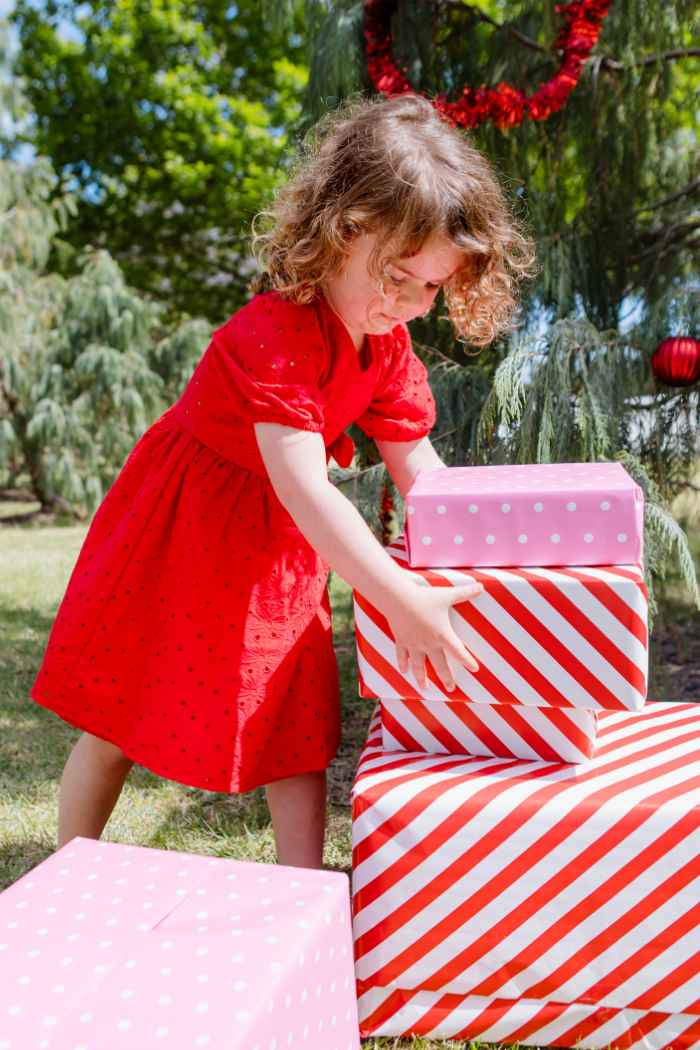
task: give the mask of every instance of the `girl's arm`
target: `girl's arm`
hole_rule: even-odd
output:
[[[368,599],[387,619],[396,640],[399,667],[404,674],[410,666],[421,689],[428,689],[425,661],[427,656],[446,690],[451,692],[456,685],[444,654],[449,653],[471,672],[479,669],[476,662],[455,633],[449,621],[448,611],[451,606],[470,599],[483,590],[480,584],[454,588],[420,588],[384,551],[353,506],[328,480],[325,450],[321,435],[274,423],[255,423],[255,430],[259,449],[276,495],[308,542],[331,568]]]
[[[445,466],[427,436],[423,438],[407,442],[385,441],[376,441],[377,447],[384,462],[396,486],[405,499],[419,469],[435,469]]]

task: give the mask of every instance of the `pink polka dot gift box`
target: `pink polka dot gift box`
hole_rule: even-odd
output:
[[[348,878],[342,874],[249,863],[92,841],[78,837],[0,895],[0,1049],[5,1050],[195,1050],[285,1050],[296,1047],[317,1050],[360,1050],[354,978]]]
[[[643,551],[644,504],[642,491],[620,463],[564,464],[451,468],[419,471],[407,499],[406,534],[409,563],[412,567],[531,566],[633,564],[640,561]]]

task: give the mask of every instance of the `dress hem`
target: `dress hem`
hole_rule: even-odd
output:
[[[322,771],[328,768],[337,755],[337,746],[332,754],[327,755],[325,764],[309,769],[300,770],[294,773],[266,778],[245,788],[240,788],[238,784],[227,789],[211,787],[211,780],[199,782],[185,780],[173,775],[170,770],[154,768],[154,765],[144,763],[141,757],[132,753],[112,736],[97,731],[73,716],[62,713],[57,707],[48,704],[31,691],[30,694],[34,702],[56,714],[61,720],[73,727],[112,744],[120,749],[124,755],[138,765],[152,772],[163,779],[203,790],[229,794],[244,794],[269,784],[295,776]]]

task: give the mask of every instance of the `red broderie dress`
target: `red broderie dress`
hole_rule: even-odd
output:
[[[387,336],[368,338],[362,363],[346,331],[321,296],[301,307],[272,292],[257,296],[216,333],[183,396],[142,438],[97,512],[63,600],[32,696],[71,724],[118,745],[132,759],[165,777],[214,791],[245,791],[280,778],[327,768],[340,741],[338,682],[326,588],[327,566],[310,547],[276,497],[259,454],[253,424],[265,420],[319,433],[342,461],[351,444],[342,431],[356,420],[368,435],[387,440],[412,440],[428,433],[434,421],[434,406],[424,368],[412,351],[407,330],[399,325]]]

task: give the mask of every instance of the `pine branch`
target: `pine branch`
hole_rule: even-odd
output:
[[[435,355],[443,361],[449,364],[455,364],[454,360],[433,347],[423,344],[414,343],[413,345],[415,349]]]
[[[665,206],[679,199],[688,195],[700,186],[700,177],[699,177],[676,193],[654,204],[639,207],[630,212],[630,216],[634,216],[641,213],[653,211]]]
[[[633,68],[647,67],[652,66],[660,62],[669,62],[680,58],[700,56],[700,47],[691,47],[693,48],[677,49],[662,53],[649,55],[633,64]],[[621,71],[631,67],[608,57],[604,57],[601,64],[606,68],[616,71]]]
[[[691,222],[673,224],[660,231],[655,231],[654,238],[659,239],[665,234],[665,239],[662,244],[657,244],[628,259],[628,265],[635,265],[662,252],[666,255],[671,249],[679,250],[692,234],[694,230],[700,227],[700,220]]]
[[[442,3],[462,9],[467,8],[477,19],[504,31],[531,49],[543,53],[547,53],[547,47],[527,37],[518,30],[509,22],[500,23],[484,12],[465,3],[461,0],[441,0]]]
[[[463,0],[439,0],[444,4],[461,8],[467,8],[477,19],[504,31],[532,50],[542,53],[548,53],[548,48],[523,34],[513,26],[511,22],[500,23],[483,11],[463,2]],[[679,48],[658,54],[649,55],[634,63],[634,68],[649,67],[661,62],[666,63],[680,58],[700,56],[700,47]],[[594,60],[598,66],[602,66],[610,70],[621,71],[630,67],[624,64],[606,56],[597,55]]]

